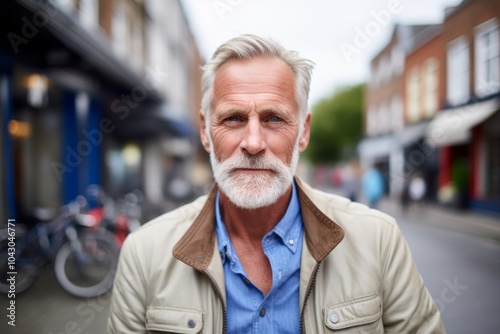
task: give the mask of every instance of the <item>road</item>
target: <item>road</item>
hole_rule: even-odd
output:
[[[498,241],[450,230],[440,229],[425,223],[425,214],[399,218],[399,224],[411,248],[415,261],[426,284],[441,312],[447,333],[458,334],[482,333],[487,334],[499,333],[500,323],[500,242]]]
[[[411,248],[417,265],[426,284],[442,313],[443,320],[448,333],[457,334],[487,334],[499,332],[500,322],[500,242],[485,238],[436,226],[427,220],[424,212],[396,218]],[[69,295],[59,287],[49,270],[41,276],[35,285],[27,293],[16,296],[16,328],[7,325],[6,310],[8,300],[5,296],[0,297],[0,309],[6,314],[1,316],[0,333],[53,334],[93,334],[104,333],[109,303],[109,294],[102,297],[86,300],[73,297]]]

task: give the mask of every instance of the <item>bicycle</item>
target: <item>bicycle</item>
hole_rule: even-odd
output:
[[[9,249],[8,228],[0,229],[0,293],[9,293],[10,284],[6,281],[9,277],[8,272],[16,271],[16,293],[21,293],[33,285],[40,271],[49,264],[53,263],[56,278],[60,285],[68,292],[73,295],[86,298],[98,296],[105,293],[112,287],[119,251],[113,239],[114,238],[109,232],[95,228],[96,222],[92,216],[82,213],[84,199],[80,198],[77,202],[73,202],[61,208],[60,212],[56,218],[48,222],[39,215],[39,220],[33,228],[29,230],[22,224],[18,224],[15,228],[15,249],[14,260],[15,270],[8,270]]]

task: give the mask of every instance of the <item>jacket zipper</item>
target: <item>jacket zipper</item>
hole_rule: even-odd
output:
[[[304,316],[307,303],[316,282],[316,278],[318,273],[321,262],[318,262],[316,266],[308,287],[306,295],[304,299],[304,304],[301,312],[300,323],[300,333],[302,334],[306,334],[304,323]]]
[[[225,304],[221,293],[219,288],[209,273],[203,270],[203,274],[206,275],[209,281],[210,282],[215,293],[221,302],[223,309],[223,333],[221,334],[226,334],[227,332],[227,314]]]

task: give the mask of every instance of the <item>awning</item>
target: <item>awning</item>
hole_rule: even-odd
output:
[[[189,118],[185,116],[187,112],[183,111],[166,104],[154,105],[146,106],[137,112],[132,113],[122,120],[116,119],[114,124],[120,124],[113,133],[118,138],[132,140],[145,140],[162,135],[167,137],[188,138],[193,138],[198,134]]]
[[[455,145],[469,142],[471,135],[471,129],[477,125],[483,122],[496,112],[500,106],[500,100],[497,98],[447,110],[440,111],[434,119],[430,122],[426,132],[426,139],[427,143],[433,146]]]
[[[405,147],[413,144],[425,136],[427,128],[429,123],[427,122],[421,122],[423,123],[413,124],[406,126],[399,132],[395,133],[395,140],[400,147]]]
[[[75,69],[97,80],[103,86],[120,93],[129,91],[139,84],[142,84],[145,79],[142,73],[134,69],[122,59],[114,54],[107,39],[100,34],[96,34],[76,23],[74,17],[59,8],[55,1],[25,0],[2,2],[5,8],[0,11],[0,28],[4,31],[11,31],[18,35],[24,33],[25,25],[20,18],[28,18],[32,26],[36,16],[42,21],[45,16],[47,20],[42,29],[38,27],[32,37],[20,36],[26,40],[18,45],[19,51],[11,45],[10,39],[4,38],[0,39],[0,51],[8,57],[20,62],[24,61],[34,67],[40,67],[46,69],[69,71]],[[164,100],[163,94],[158,89],[154,88],[148,91],[147,97],[148,101],[160,102]]]
[[[364,161],[369,160],[375,160],[378,158],[385,157],[389,156],[393,149],[395,145],[394,137],[391,135],[387,135],[382,137],[376,137],[363,139],[358,146],[358,150],[360,157],[360,159]]]

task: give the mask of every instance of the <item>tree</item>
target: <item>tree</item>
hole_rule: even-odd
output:
[[[304,157],[311,162],[315,164],[321,164],[338,162],[342,160],[351,158],[354,154],[362,133],[363,98],[364,90],[364,84],[344,88],[334,93],[331,97],[319,101],[312,109],[311,130],[311,134],[309,146],[304,153]]]

